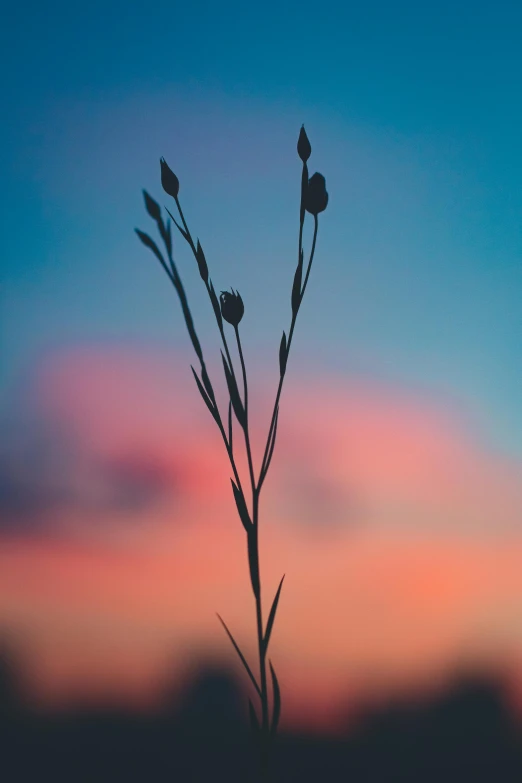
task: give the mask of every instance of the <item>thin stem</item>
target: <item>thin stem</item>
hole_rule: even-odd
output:
[[[269,734],[269,712],[267,682],[266,669],[266,653],[263,642],[263,624],[261,591],[256,598],[256,613],[260,675],[262,717],[261,748],[261,770],[264,778],[266,774],[266,753]],[[255,555],[259,569],[259,545],[258,541],[259,519],[259,491],[256,489],[253,500],[253,518],[255,541]]]
[[[218,426],[225,444],[237,486],[241,493],[244,495],[238,471],[236,466],[232,448],[229,443],[218,411]]]
[[[269,713],[266,666],[266,651],[264,645],[264,638],[262,604],[261,589],[256,597],[256,616],[260,673],[260,692],[262,715],[261,756],[261,770],[264,778],[267,770],[266,765],[267,761],[266,757],[267,745],[269,734]],[[238,325],[235,325],[235,332],[243,376],[244,392],[245,424],[244,428],[245,442],[252,489],[253,513],[254,557],[256,561],[258,573],[260,573],[259,558],[259,493],[256,487],[249,433],[248,418],[248,389],[246,369]]]
[[[268,780],[268,755],[269,727],[269,710],[266,665],[266,652],[264,642],[264,638],[261,588],[256,596],[256,617],[260,674],[260,694],[262,716],[260,746],[260,764],[262,780]],[[248,417],[248,388],[246,368],[238,326],[236,324],[235,331],[237,344],[243,376],[245,417],[244,435],[252,490],[253,512],[254,557],[257,565],[257,570],[260,574],[259,555],[259,493],[256,486],[249,432]]]
[[[165,237],[162,235],[172,271],[172,273],[163,261],[162,264],[172,283],[179,297],[185,317],[187,327],[197,354],[201,364],[202,371],[207,372],[201,348],[194,328],[186,294],[178,271],[171,252],[165,241]],[[239,490],[243,495],[243,491],[240,478],[235,461],[231,444],[228,441],[222,422],[218,406],[215,398],[213,401],[217,417],[217,424],[222,436],[232,468],[235,480]],[[195,249],[178,200],[176,200],[180,214],[190,240],[191,248]],[[194,344],[194,337],[199,348],[199,353]]]
[[[197,250],[195,245],[189,228],[183,213],[178,196],[175,200],[182,223],[188,239],[187,240],[190,246],[194,256],[197,262]],[[225,351],[226,357],[233,376],[235,379],[235,372],[224,330],[222,323],[220,323],[216,315],[217,323],[220,333]],[[208,280],[205,281],[205,286],[210,297],[211,297],[210,286]]]
[[[246,369],[238,327],[236,324],[235,328],[235,332],[242,370],[243,377],[244,393],[245,424],[244,431],[245,441],[252,491],[254,496],[256,487],[251,447],[250,442],[248,419],[248,390]]]
[[[175,289],[177,290],[176,281],[173,274],[168,268],[166,264],[163,260],[159,259],[161,264],[172,283]]]
[[[318,230],[318,216],[314,214],[314,230],[311,249],[310,257],[305,278],[302,288],[301,295],[301,300],[304,295],[309,277],[313,259],[315,251],[316,242]]]
[[[257,486],[259,492],[265,479],[268,468],[266,463],[270,445],[270,438],[274,427],[283,384],[286,373],[287,364],[283,374],[281,374],[275,400],[270,427]],[[301,299],[302,299],[310,273],[315,251],[318,228],[318,218],[314,215],[314,231],[309,261],[305,278],[301,293]],[[290,348],[297,318],[298,310],[296,310],[292,317],[287,343],[287,357],[289,354]],[[300,244],[302,240],[302,231],[300,231]]]
[[[234,367],[229,350],[223,326],[216,318],[218,326],[221,336],[226,355],[230,369],[231,369],[232,375],[235,379],[235,372]],[[210,286],[207,281],[206,286],[210,298]]]
[[[194,254],[196,254],[196,249],[192,239],[191,234],[185,219],[178,197],[176,195],[175,200],[184,228],[187,234],[189,243],[192,249]]]
[[[229,370],[237,387],[237,381],[218,302],[199,241],[195,245],[178,198],[174,197],[183,228],[170,215],[190,247],[197,263],[213,308],[228,364],[225,371],[230,392],[229,411],[229,438],[226,433],[205,364],[202,350],[194,326],[186,295],[172,255],[172,243],[169,223],[166,229],[161,217],[157,222],[167,253],[170,269],[154,243],[145,241],[158,257],[177,292],[193,347],[200,361],[203,385],[195,372],[196,380],[205,402],[218,426],[227,452],[237,487],[234,491],[239,513],[247,532],[250,572],[255,601],[260,680],[259,685],[241,651],[222,619],[218,616],[233,644],[260,698],[261,704],[260,760],[261,777],[264,783],[268,782],[271,745],[273,737],[271,723],[267,676],[267,647],[277,607],[282,580],[269,613],[266,642],[263,620],[259,549],[259,509],[261,488],[269,468],[275,444],[279,404],[298,312],[307,286],[315,251],[318,228],[318,217],[314,214],[314,234],[304,282],[301,286],[306,190],[308,186],[308,165],[303,160],[298,251],[298,266],[292,290],[292,318],[285,347],[284,339],[281,350],[285,349],[269,432],[257,484],[255,474],[248,419],[248,387],[246,367],[238,326],[234,326],[243,379],[244,399],[244,417],[239,418],[243,428],[252,496],[252,518],[248,521],[248,512],[245,508],[246,500],[234,456],[232,440],[231,411],[232,398],[237,411],[236,389],[230,385]],[[275,712],[271,722],[279,718],[279,689],[273,672]],[[237,489],[242,497],[238,498]],[[144,237],[138,232],[143,242]]]
[[[287,363],[298,313],[308,282],[315,251],[318,228],[318,217],[314,214],[314,231],[310,255],[305,278],[299,293],[297,306],[293,307],[292,317],[286,345],[286,362],[280,377],[267,441],[257,484],[254,469],[248,419],[248,388],[246,366],[238,326],[234,326],[243,379],[245,420],[243,427],[252,494],[252,530],[248,535],[253,535],[253,552],[249,553],[252,558],[258,575],[260,574],[259,553],[259,505],[261,488],[268,471],[275,442],[277,416]],[[260,757],[261,775],[264,782],[268,779],[268,771],[270,740],[270,723],[266,660],[267,652],[264,637],[262,602],[259,577],[259,589],[254,588],[256,607],[256,617],[260,678],[260,686],[253,680],[260,698],[262,714],[260,745]],[[164,265],[165,270],[177,290],[195,349],[206,372],[203,356],[195,332],[183,287],[164,237],[173,273]],[[216,402],[214,398],[215,418],[223,439],[238,488],[244,498],[244,494],[234,457],[231,436],[229,443]],[[298,251],[298,264],[301,264],[305,212],[304,207],[304,195],[308,178],[307,165],[303,162]],[[198,264],[198,252],[184,216],[179,199],[175,197],[176,203],[187,241]],[[236,377],[223,325],[218,312],[214,311],[230,370],[235,381]],[[205,285],[214,308],[215,300],[207,272],[204,279]]]

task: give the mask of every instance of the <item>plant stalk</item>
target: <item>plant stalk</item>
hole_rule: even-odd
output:
[[[283,384],[286,373],[287,365],[286,365],[283,372],[280,377],[274,405],[270,427],[257,486],[259,492],[266,476],[268,469],[267,461],[269,449],[270,437],[275,424],[276,415],[282,391]],[[314,231],[310,255],[306,274],[301,293],[301,300],[304,295],[314,257],[318,230],[318,219],[316,215],[314,217]],[[298,313],[298,308],[292,316],[292,318],[287,343],[287,356],[289,356],[290,349]],[[300,245],[299,252],[301,252],[302,240],[302,226],[301,224],[299,242]]]
[[[263,781],[267,779],[268,771],[268,758],[269,722],[269,711],[267,681],[266,670],[266,654],[264,648],[264,639],[261,590],[256,598],[256,612],[260,674],[261,706],[262,716],[261,727],[260,750],[261,773]],[[256,488],[254,493],[253,506],[253,518],[255,541],[255,556],[259,571],[259,546],[258,533],[259,527],[258,523],[259,519],[259,494]]]
[[[297,147],[302,162],[300,218],[297,267],[292,290],[292,317],[287,339],[283,333],[280,351],[280,376],[266,444],[257,482],[253,460],[248,417],[248,394],[247,373],[238,325],[234,326],[243,380],[243,411],[238,411],[237,391],[230,383],[229,370],[237,387],[236,377],[227,341],[221,312],[200,244],[196,247],[184,216],[178,196],[173,194],[182,224],[182,228],[167,209],[168,213],[189,245],[200,269],[200,273],[212,304],[226,357],[223,357],[230,396],[229,407],[229,437],[225,430],[211,382],[206,369],[202,349],[196,333],[184,288],[173,258],[170,225],[165,226],[158,206],[145,191],[146,209],[156,221],[167,252],[170,268],[151,237],[136,229],[140,240],[152,250],[160,262],[177,292],[190,338],[201,365],[202,383],[192,367],[201,394],[218,426],[225,445],[234,477],[233,488],[238,511],[247,533],[249,567],[256,608],[256,619],[259,665],[259,684],[248,663],[222,618],[218,616],[242,661],[261,702],[261,724],[255,709],[252,718],[259,741],[261,781],[268,783],[270,775],[270,756],[281,708],[280,689],[271,661],[269,661],[272,679],[273,703],[272,716],[270,710],[267,677],[267,650],[275,617],[284,576],[280,583],[268,615],[266,630],[263,619],[259,548],[259,510],[261,489],[269,469],[275,444],[280,399],[297,317],[308,282],[315,251],[318,228],[318,216],[314,213],[314,232],[306,273],[303,282],[303,236],[307,190],[309,185],[307,160],[310,152],[306,153],[307,138],[305,133],[304,155],[301,136]],[[233,451],[231,410],[234,405],[240,425],[243,429],[252,497],[252,515],[248,510],[246,496],[242,486]]]

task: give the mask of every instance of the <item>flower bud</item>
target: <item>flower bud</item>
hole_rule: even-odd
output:
[[[161,180],[162,186],[166,193],[177,199],[179,191],[179,180],[169,167],[164,158],[160,158],[161,172]]]
[[[161,218],[161,209],[158,203],[148,194],[146,190],[143,190],[144,199],[147,212],[154,220],[159,221]]]
[[[232,288],[230,293],[227,291],[222,291],[220,297],[221,313],[223,318],[229,323],[235,327],[237,327],[243,317],[244,311],[244,305],[241,297],[236,290],[235,294]]]
[[[324,176],[317,172],[308,180],[308,186],[305,197],[305,210],[315,216],[319,213],[325,210],[328,203],[328,194],[325,187],[325,180]]]
[[[311,154],[311,146],[309,141],[303,124],[301,128],[298,140],[297,147],[298,154],[303,163],[307,161]]]

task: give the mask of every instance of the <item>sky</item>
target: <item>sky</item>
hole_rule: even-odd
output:
[[[521,129],[519,45],[522,13],[518,3],[358,4],[265,4],[262,10],[251,4],[156,4],[153,13],[136,3],[78,6],[56,3],[10,9],[3,31],[4,99],[9,120],[2,128],[4,194],[1,207],[8,230],[4,249],[3,294],[4,374],[9,378],[23,370],[37,353],[69,339],[137,339],[173,331],[169,309],[155,306],[159,281],[150,275],[131,229],[143,219],[140,187],[147,187],[159,197],[158,158],[164,154],[182,177],[187,209],[198,231],[212,237],[216,266],[223,271],[224,283],[255,292],[265,272],[279,270],[293,248],[298,165],[294,151],[296,131],[305,121],[316,152],[312,161],[327,174],[332,201],[325,219],[323,268],[302,329],[301,351],[312,340],[333,365],[409,380],[460,397],[483,418],[500,446],[520,451],[522,424],[518,394],[520,371],[520,221]],[[273,295],[274,314],[285,316],[285,298]],[[122,279],[122,259],[129,277],[137,281],[130,292]]]
[[[216,644],[216,601],[248,633],[251,606],[234,597],[247,580],[241,561],[241,531],[229,526],[231,508],[226,467],[207,412],[193,394],[188,340],[177,302],[159,265],[138,241],[133,228],[154,232],[143,206],[142,187],[166,205],[159,178],[159,157],[164,156],[181,181],[181,202],[193,233],[201,239],[217,289],[237,287],[246,301],[242,332],[252,384],[260,447],[277,378],[277,346],[290,317],[289,294],[296,261],[300,165],[295,146],[303,122],[312,144],[311,170],[325,174],[330,204],[320,219],[318,250],[296,331],[283,400],[280,455],[267,484],[267,569],[295,569],[285,588],[293,614],[281,605],[281,665],[299,703],[299,677],[316,667],[338,672],[317,689],[328,713],[340,679],[348,676],[348,690],[369,693],[407,681],[414,656],[423,682],[465,660],[500,660],[510,674],[520,653],[522,418],[520,399],[522,324],[521,58],[522,8],[518,2],[360,3],[105,3],[10,5],[0,32],[3,107],[0,212],[2,216],[0,414],[5,435],[0,449],[1,625],[33,652],[32,672],[45,692],[112,680],[100,667],[110,645],[124,691],[132,679],[157,676],[168,650]],[[212,315],[193,262],[179,238],[174,251],[212,370],[219,373],[219,355]],[[347,622],[365,626],[360,648],[315,601],[317,585],[326,604],[337,587],[345,592]],[[152,611],[147,643],[125,667],[121,663],[122,639],[138,640]],[[301,675],[291,662],[297,639],[304,650]],[[183,601],[189,588],[198,595],[192,620]],[[432,631],[422,649],[415,645],[429,618]],[[135,586],[136,557],[148,579]],[[177,569],[175,598],[169,591],[170,567]],[[309,575],[318,545],[322,554],[313,580]],[[214,528],[207,520],[219,508]]]

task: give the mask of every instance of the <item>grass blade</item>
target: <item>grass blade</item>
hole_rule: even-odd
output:
[[[268,619],[265,633],[263,641],[263,645],[264,653],[267,651],[269,643],[270,637],[276,614],[278,604],[283,583],[285,576],[283,575],[276,593],[269,615]]]
[[[244,428],[246,424],[244,407],[240,397],[235,378],[222,351],[221,352],[226,380],[232,405],[239,423]]]
[[[169,254],[173,253],[172,252],[172,241],[171,224],[170,220],[168,220],[166,225],[165,234],[165,241]]]
[[[301,289],[303,265],[303,251],[301,247],[299,261],[296,270],[294,278],[291,296],[292,313],[295,317],[300,307],[301,299]]]
[[[163,266],[166,267],[166,263],[158,247],[154,241],[149,235],[142,231],[136,228],[135,231],[139,238],[145,246],[149,248],[155,255]]]
[[[273,692],[273,710],[272,721],[270,731],[271,738],[274,738],[277,732],[277,728],[279,723],[281,711],[281,702],[280,689],[276,674],[271,661],[269,661],[270,669],[272,678]]]
[[[217,422],[216,414],[216,410],[213,404],[203,386],[197,375],[197,374],[192,365],[191,364],[191,368],[199,390],[202,397],[213,417]]]
[[[158,228],[163,241],[167,250],[168,255],[170,260],[172,253],[172,242],[171,231],[170,227],[171,223],[169,219],[166,226],[160,214],[157,222]]]
[[[254,686],[259,696],[261,697],[261,691],[249,666],[244,656],[232,635],[225,623],[221,617],[218,613],[216,613],[218,618],[223,626],[238,655]]]
[[[235,500],[239,515],[246,532],[249,533],[252,527],[252,523],[249,514],[243,494],[235,483],[233,479],[231,479],[232,486]]]
[[[181,287],[178,291],[184,317],[191,341],[195,351],[201,363],[203,363],[203,356],[200,344],[194,326],[191,313],[186,299],[186,295]]]
[[[232,409],[231,402],[229,399],[228,414],[228,427],[229,443],[230,449],[232,452],[233,448],[233,437],[232,414]]]
[[[203,383],[208,395],[215,405],[215,396],[213,388],[205,366],[203,364],[201,372]]]
[[[280,373],[282,377],[285,372],[287,360],[287,347],[286,334],[283,330],[283,334],[281,340],[279,352],[279,359]]]
[[[207,283],[209,274],[208,267],[204,253],[200,243],[199,239],[197,239],[196,254],[196,258],[200,275],[204,282]]]
[[[275,442],[277,430],[279,408],[278,404],[276,411],[274,419],[274,424],[270,432],[269,441],[269,448],[267,454],[267,458],[263,466],[260,477],[259,483],[259,487],[262,486],[270,465],[274,450],[275,446]]]
[[[173,216],[170,212],[166,206],[165,208],[166,210],[169,215],[182,235],[189,244],[190,244],[190,240],[188,235],[186,231],[181,227]]]
[[[304,223],[305,215],[305,206],[306,196],[308,188],[308,167],[306,162],[303,162],[302,174],[301,189],[301,197],[300,216],[300,220],[301,224]]]
[[[258,600],[260,596],[260,585],[259,564],[256,538],[257,532],[252,524],[247,535],[248,551],[249,567],[253,592],[256,599]]]
[[[210,279],[208,289],[211,301],[220,332],[223,328],[223,322],[219,302],[213,285]]]

